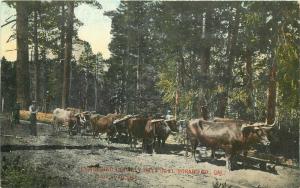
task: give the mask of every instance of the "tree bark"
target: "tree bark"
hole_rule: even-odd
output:
[[[201,97],[199,102],[201,113],[204,119],[208,119],[208,111],[207,100],[209,85],[209,77],[210,55],[211,44],[209,41],[211,40],[210,36],[211,32],[212,12],[211,8],[208,8],[206,12],[204,24],[204,30],[202,35],[205,39],[206,41],[206,45],[203,47],[201,55],[201,72],[203,79],[203,93]]]
[[[35,99],[38,105],[39,103],[40,105],[40,75],[39,77],[40,69],[39,57],[38,44],[38,31],[37,33],[38,27],[37,19],[38,13],[36,9],[34,12],[34,53],[35,71],[35,85],[36,83],[35,90]]]
[[[26,2],[17,1],[16,4],[16,9],[17,15],[16,24],[17,46],[17,53],[16,74],[16,83],[17,97],[17,101],[20,102],[21,108],[24,109],[28,107],[30,103],[29,78],[29,68],[28,39],[28,14],[29,16],[28,8]]]
[[[97,111],[98,96],[98,91],[97,87],[98,87],[97,81],[98,71],[98,60],[96,59],[95,71],[94,82],[95,99],[94,102],[94,110]]]
[[[238,34],[240,15],[240,7],[239,2],[236,3],[238,3],[236,7],[235,19],[233,19],[229,27],[228,39],[227,54],[228,57],[227,66],[225,70],[224,83],[224,90],[225,91],[220,94],[220,99],[218,109],[216,113],[218,117],[224,117],[225,115],[226,110],[227,106],[228,98],[229,93],[228,93],[231,86],[232,80],[232,69],[234,61],[235,55],[236,45]]]
[[[272,30],[275,31],[271,43],[271,60],[269,72],[269,78],[267,100],[267,115],[266,119],[268,124],[272,124],[274,122],[276,114],[276,100],[277,96],[276,92],[277,84],[277,60],[276,56],[277,56],[276,52],[278,45],[278,28],[278,20],[277,13],[275,12],[273,12],[273,18],[274,16],[273,22],[273,26]]]
[[[268,124],[272,124],[273,123],[275,119],[276,105],[276,84],[277,86],[276,82],[277,68],[275,54],[272,56],[274,56],[272,62],[273,60],[271,67],[269,71],[269,81],[268,90],[267,113],[267,122]]]
[[[67,18],[68,16],[67,23],[67,28],[65,44],[64,61],[64,77],[63,82],[62,101],[62,108],[65,108],[69,106],[69,97],[70,77],[70,64],[72,56],[72,44],[73,28],[74,8],[74,2],[72,1],[68,1],[67,4],[68,9],[67,10]]]
[[[65,13],[65,3],[63,2],[61,2],[61,11],[60,24],[59,22],[60,26],[60,48],[59,59],[62,60],[64,59],[64,55],[65,39],[65,18],[66,20]]]
[[[58,95],[61,96],[62,96],[63,85],[62,81],[64,78],[64,65],[65,41],[65,33],[66,35],[65,26],[65,18],[66,20],[65,11],[65,2],[62,1],[61,4],[61,15],[59,24],[60,30],[60,49],[59,56],[58,54],[60,64],[59,65],[59,69],[57,72],[57,77]]]
[[[63,83],[62,102],[62,108],[65,108],[69,106],[69,99],[70,79],[70,65],[72,57],[72,44],[73,28],[74,8],[74,3],[73,1],[69,1],[67,2],[68,10],[67,30],[66,35],[65,51],[64,66],[64,76]]]
[[[248,113],[249,117],[248,116],[248,120],[253,120],[255,114],[254,113],[253,89],[253,75],[252,60],[252,56],[253,52],[247,48],[245,56],[246,64],[246,87],[247,97],[246,102],[247,104],[247,108],[250,109],[250,113]]]

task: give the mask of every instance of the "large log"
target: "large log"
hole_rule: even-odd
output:
[[[51,123],[52,121],[52,113],[46,113],[38,112],[37,115],[37,120],[38,122]],[[30,113],[29,111],[21,110],[20,111],[20,119],[25,120],[29,120]]]

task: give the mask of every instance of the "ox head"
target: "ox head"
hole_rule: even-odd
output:
[[[179,123],[177,123],[175,119],[169,119],[171,120],[166,120],[164,121],[167,126],[171,129],[171,131],[175,132],[179,132]]]
[[[243,124],[242,126],[242,130],[243,136],[246,141],[250,143],[260,143],[264,145],[269,145],[270,143],[269,139],[268,138],[268,131],[273,128],[276,123],[276,119],[273,124],[261,123],[255,123],[250,125],[248,124]]]
[[[93,114],[93,112],[87,111],[83,112],[82,113],[82,114],[84,117],[86,121],[90,119],[92,114]]]
[[[74,115],[76,119],[76,121],[79,121],[77,122],[83,125],[86,121],[86,119],[83,113],[78,113],[74,114]]]

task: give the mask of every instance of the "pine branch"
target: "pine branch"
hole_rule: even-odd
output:
[[[14,34],[10,36],[6,42],[6,43],[10,42],[10,39],[14,40],[15,38],[16,40],[15,36],[17,35]]]
[[[16,23],[14,23],[11,27],[12,30],[16,25]]]
[[[11,18],[14,16],[16,16],[16,14],[12,15],[5,20],[6,22]]]
[[[13,20],[12,20],[2,25],[1,28],[11,23],[16,21],[16,19],[15,19]]]

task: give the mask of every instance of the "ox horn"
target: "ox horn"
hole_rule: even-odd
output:
[[[277,118],[276,116],[275,119],[273,123],[274,124],[267,124],[267,122],[265,126],[268,127],[274,127],[274,126],[277,122],[278,119]]]

